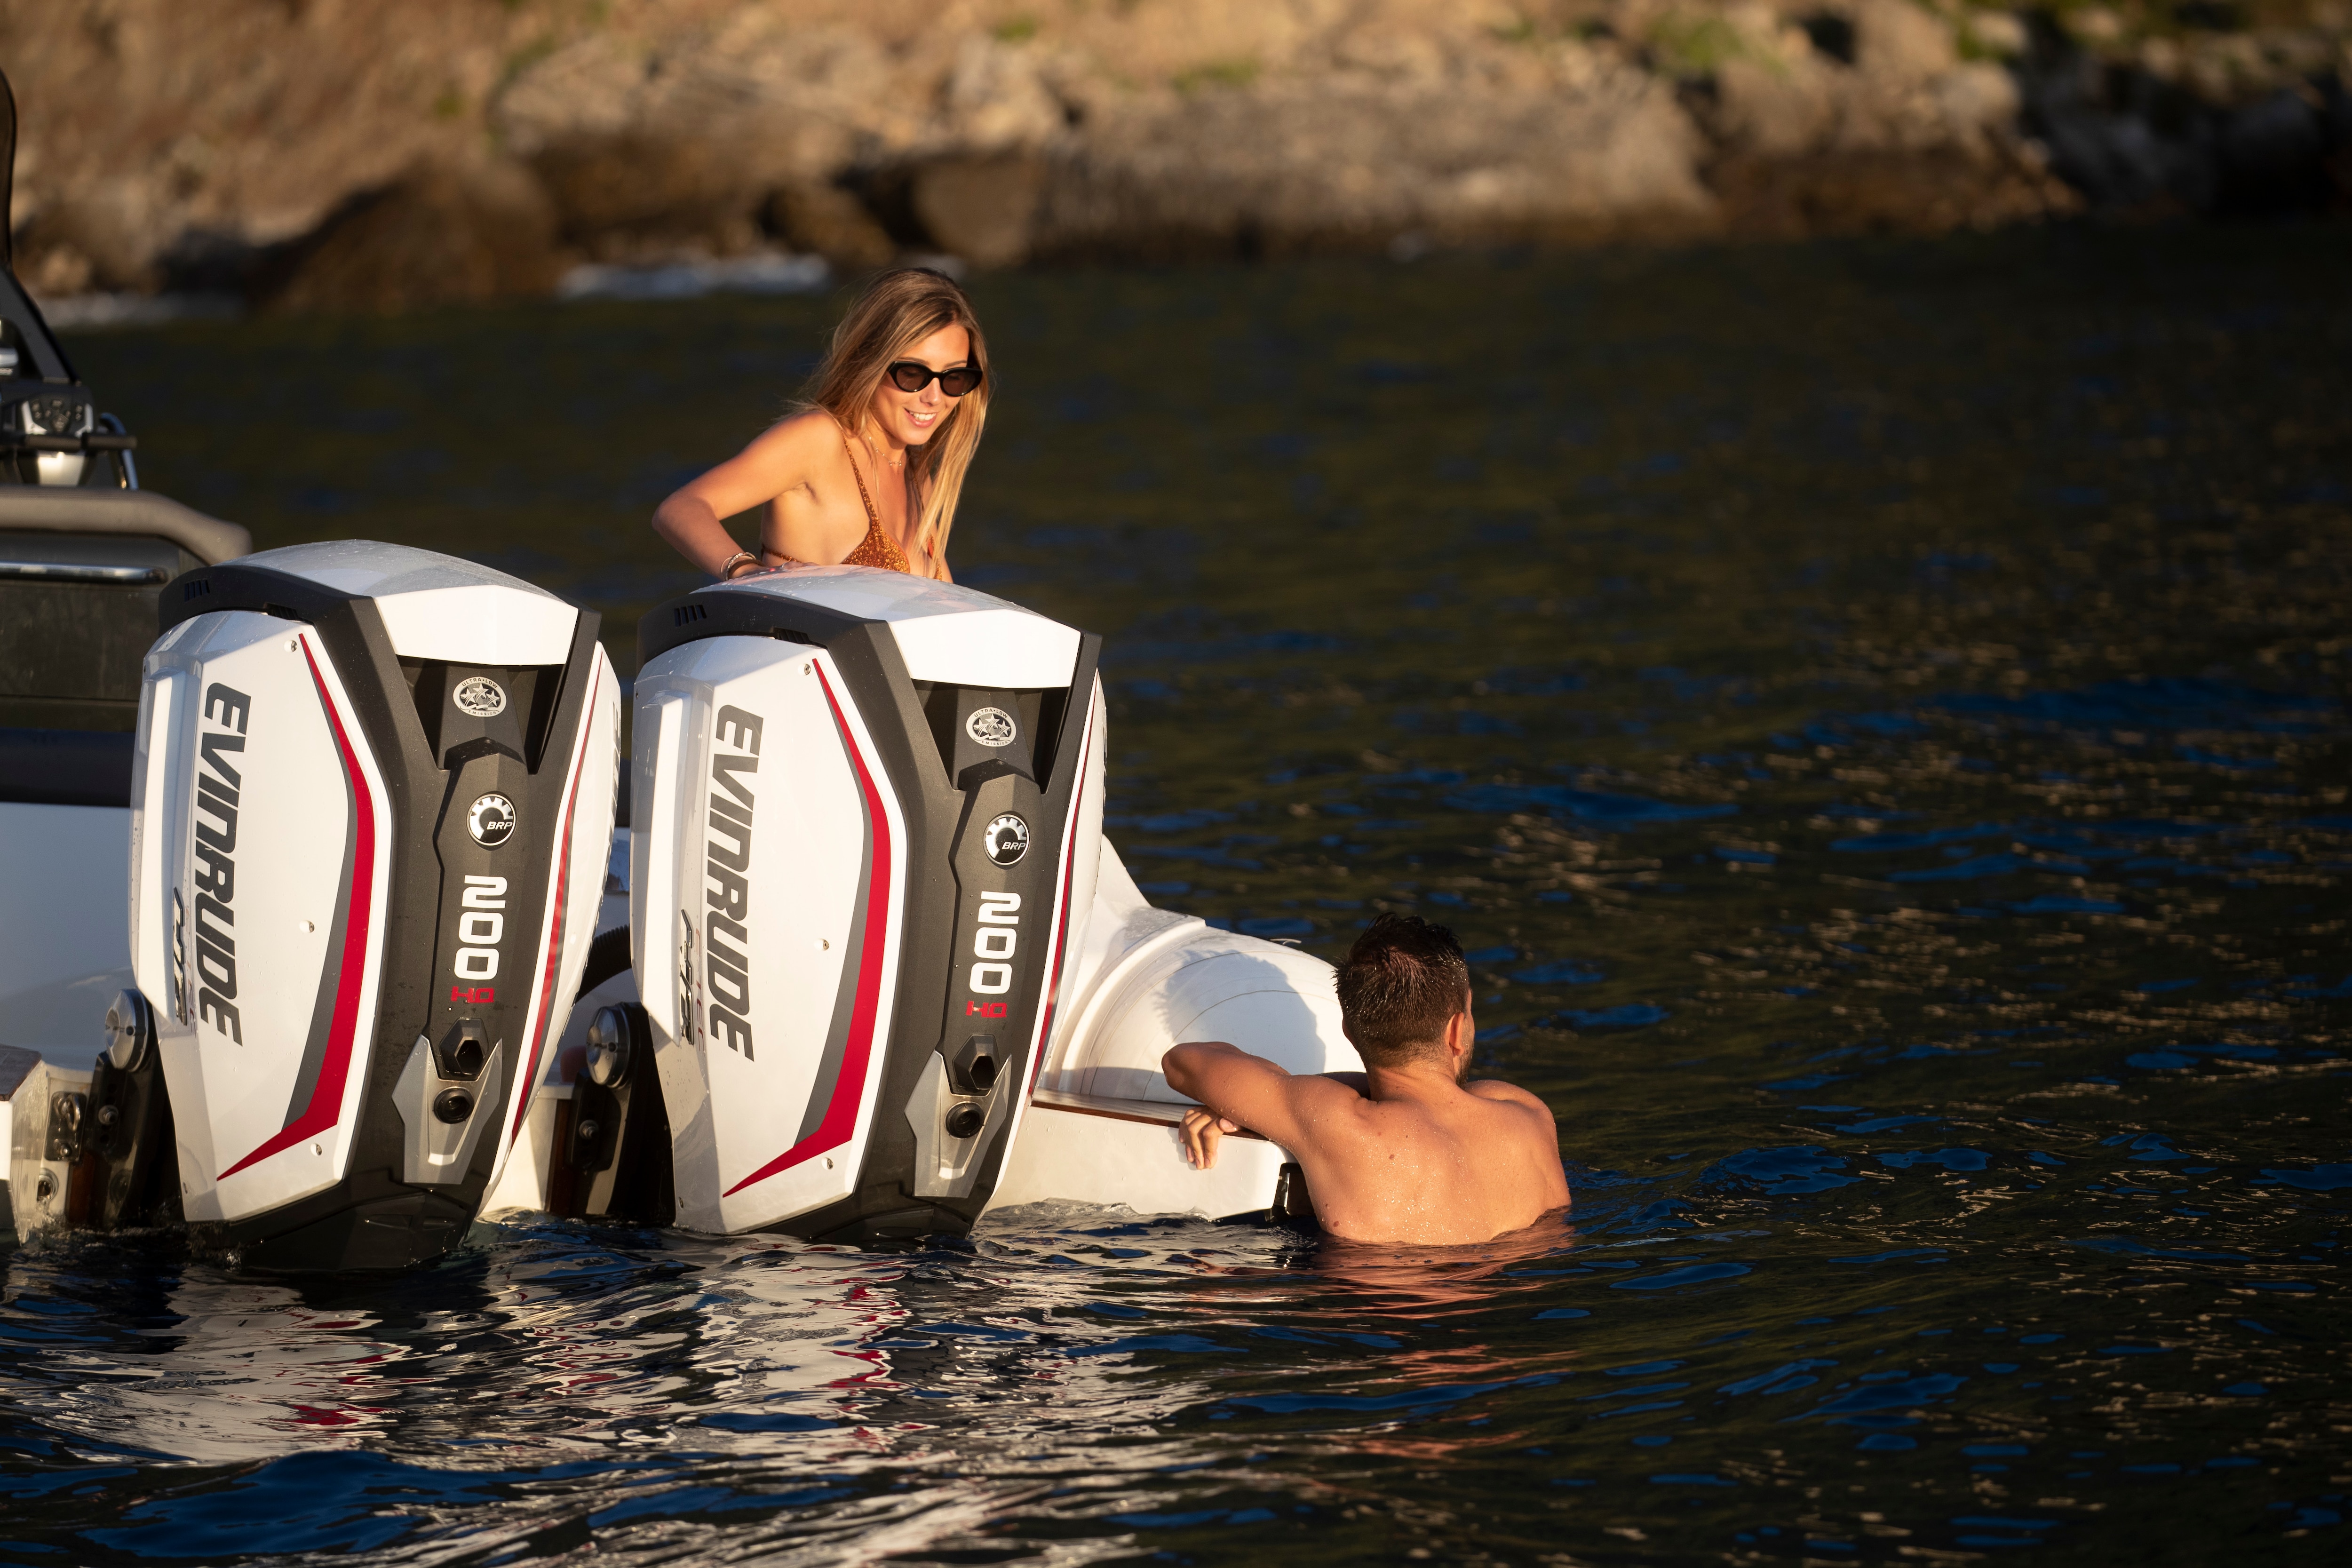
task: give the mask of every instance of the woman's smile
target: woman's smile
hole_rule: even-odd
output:
[[[877,421],[901,446],[923,446],[953,409],[955,400],[946,395],[937,379],[912,392],[901,390],[886,378],[876,388],[873,408]],[[902,356],[900,363],[914,363],[937,373],[971,364],[971,337],[961,325],[949,325],[930,334]]]

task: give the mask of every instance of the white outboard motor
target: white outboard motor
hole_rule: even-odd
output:
[[[902,574],[846,566],[762,574],[662,605],[641,623],[632,806],[632,955],[672,1137],[677,1218],[695,1229],[860,1237],[966,1229],[987,1202],[1055,1020],[1057,985],[1092,904],[1103,785],[1096,638],[983,595]],[[625,1060],[598,1071],[615,1084],[632,1068]]]
[[[379,542],[337,542],[276,550],[184,574],[164,590],[162,636],[146,659],[131,795],[131,957],[152,1018],[120,1020],[110,1065],[127,1082],[160,1059],[184,1215],[262,1268],[324,1270],[403,1267],[437,1255],[459,1240],[503,1160],[581,979],[613,835],[619,692],[593,616],[516,578],[451,557]]]
[[[1147,906],[1100,837],[1105,729],[1095,637],[969,589],[861,567],[812,567],[758,574],[669,601],[640,623],[630,885],[633,961],[643,1007],[614,1004],[572,1026],[582,1039],[569,1136],[556,1139],[549,1207],[652,1216],[651,1193],[688,1227],[860,1241],[963,1229],[1001,1203],[1066,1200],[1223,1216],[1283,1207],[1280,1152],[1264,1142],[1236,1141],[1213,1173],[1187,1168],[1173,1133],[1185,1104],[1158,1074],[1160,1053],[1181,1038],[1224,1038],[1305,1072],[1360,1066],[1339,1032],[1328,965],[1305,954]],[[667,1169],[651,1177],[627,1154],[654,1125],[671,1148]],[[575,1178],[601,1194],[574,1209],[555,1194]],[[610,1178],[630,1165],[641,1193]]]

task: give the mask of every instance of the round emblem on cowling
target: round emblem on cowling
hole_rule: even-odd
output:
[[[970,737],[981,745],[995,748],[1010,744],[1016,737],[1017,728],[1012,717],[1002,710],[994,707],[983,707],[973,711],[968,719],[965,727]]]
[[[1024,819],[1015,814],[1005,814],[993,818],[984,832],[983,846],[992,861],[1001,867],[1011,867],[1021,860],[1029,846],[1030,831]]]
[[[458,710],[476,718],[486,719],[502,712],[507,704],[507,694],[499,684],[487,677],[474,676],[460,681],[452,692],[452,701]]]
[[[487,847],[497,847],[509,837],[516,825],[515,808],[509,797],[493,793],[479,796],[469,809],[467,819],[469,833],[478,843]]]

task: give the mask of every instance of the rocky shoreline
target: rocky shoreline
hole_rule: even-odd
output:
[[[0,58],[17,91],[21,130],[14,219],[17,269],[42,299],[194,292],[277,310],[383,310],[549,293],[578,268],[802,255],[852,272],[910,252],[950,254],[974,267],[1390,251],[1504,242],[1552,246],[1983,228],[2080,213],[2157,218],[2352,213],[2352,0],[2180,0],[2020,12],[1948,0],[89,0],[79,7],[0,3]]]

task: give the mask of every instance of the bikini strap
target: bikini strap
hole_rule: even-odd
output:
[[[877,533],[881,532],[878,514],[855,460],[854,452],[848,443],[846,431],[835,418],[836,427],[842,437],[845,458],[851,462],[852,469],[871,529]]]
[[[858,469],[845,430],[842,429],[845,455],[850,462],[868,521],[867,534],[844,561],[845,564],[877,566],[905,573],[912,573],[911,563],[904,549],[883,530],[876,507]]]

